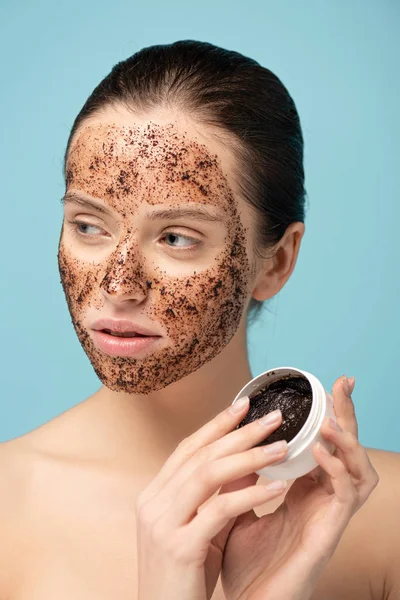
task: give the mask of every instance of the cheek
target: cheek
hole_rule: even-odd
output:
[[[199,337],[220,335],[225,336],[236,328],[240,320],[249,290],[249,268],[243,236],[238,232],[210,267],[192,276],[182,277],[173,277],[157,267],[151,270],[146,268],[142,261],[134,260],[132,256],[126,256],[122,261],[122,255],[115,253],[106,264],[90,264],[78,259],[70,253],[62,241],[60,243],[58,257],[60,275],[70,312],[75,319],[82,318],[85,311],[90,307],[99,310],[104,308],[104,298],[101,293],[100,284],[111,294],[116,291],[141,299],[132,312],[146,314],[152,321],[160,323],[165,329],[165,334],[176,340],[186,336]]]
[[[164,276],[160,281],[156,280],[153,288],[152,317],[159,322],[163,322],[169,336],[175,338],[186,330],[197,337],[225,335],[236,329],[241,318],[249,290],[248,276],[249,272],[247,257],[244,248],[231,246],[213,266],[193,276],[182,279],[174,279]]]
[[[100,270],[98,266],[83,263],[72,256],[65,247],[61,240],[58,253],[58,263],[61,282],[64,290],[70,311],[74,313],[79,312],[79,308],[83,308],[87,306],[90,300],[96,292],[97,280]]]

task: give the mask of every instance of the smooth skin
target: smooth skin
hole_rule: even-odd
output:
[[[323,569],[333,554],[350,519],[364,503],[378,483],[379,478],[357,436],[358,428],[347,380],[342,379],[342,389],[333,396],[339,422],[333,429],[327,419],[323,426],[323,435],[337,447],[333,455],[324,452],[321,446],[315,445],[313,451],[319,466],[309,474],[297,479],[279,509],[272,514],[259,519],[252,509],[277,495],[279,491],[263,486],[255,486],[258,476],[255,471],[285,457],[288,444],[279,442],[261,447],[253,447],[281,424],[282,414],[265,426],[260,419],[232,432],[248,411],[248,403],[240,413],[234,413],[228,408],[182,443],[167,461],[157,476],[141,495],[138,502],[139,600],[150,600],[158,598],[160,582],[164,582],[162,597],[166,599],[209,600],[212,596],[223,562],[222,584],[226,597],[232,600],[271,600],[276,599],[309,600]],[[221,487],[220,493],[204,509],[199,508]]]
[[[335,444],[336,449],[331,456],[322,445],[316,444],[313,449],[313,454],[319,466],[310,473],[297,479],[290,489],[280,507],[272,514],[258,518],[252,510],[237,519],[230,533],[229,540],[224,550],[224,566],[222,576],[222,584],[227,597],[233,600],[271,600],[285,597],[298,600],[309,600],[321,574],[332,556],[350,520],[366,501],[379,482],[379,477],[371,462],[365,449],[359,442],[357,421],[351,395],[355,382],[354,378],[349,387],[347,378],[342,378],[333,391],[336,421],[326,419],[321,430],[324,437]],[[259,476],[253,474],[238,482],[233,486],[254,484]],[[248,549],[243,555],[243,547]]]
[[[283,574],[295,569],[291,551],[299,558],[316,538],[322,553],[312,551],[313,560],[305,566],[305,587],[316,585],[310,600],[397,600],[400,596],[398,507],[400,503],[400,454],[360,447],[354,438],[355,426],[352,401],[342,393],[343,378],[336,379],[332,391],[336,415],[343,432],[335,438],[339,447],[344,440],[343,456],[325,457],[314,452],[320,466],[313,474],[323,476],[319,483],[306,478],[288,483],[288,492],[272,497],[262,488],[269,480],[254,474],[261,451],[251,449],[257,440],[238,438],[226,456],[213,457],[206,448],[222,448],[245,412],[235,418],[226,412],[240,389],[253,377],[248,360],[245,310],[238,329],[230,343],[212,360],[174,384],[145,397],[112,391],[103,385],[89,397],[29,433],[0,444],[0,598],[12,600],[111,600],[137,600],[138,581],[150,591],[155,577],[159,592],[171,582],[181,586],[182,580],[165,580],[164,561],[174,562],[175,572],[183,573],[178,562],[188,549],[200,559],[189,583],[202,584],[201,593],[209,598],[221,567],[221,574],[211,600],[262,598],[276,585],[280,590]],[[259,263],[248,297],[264,301],[276,295],[287,282],[295,266],[304,230],[302,222],[289,226],[273,255]],[[145,129],[149,120],[160,124],[173,122],[217,154],[234,193],[236,172],[228,144],[218,144],[209,131],[175,114],[158,112],[133,119]],[[151,292],[145,298],[120,286],[114,295],[102,297],[96,288],[96,301],[103,302],[105,315],[142,321]],[[176,502],[194,529],[197,517],[211,526],[184,545],[174,544],[174,555],[162,553],[159,564],[152,563],[146,548],[154,547],[153,532],[172,552],[164,531],[178,532],[181,513],[173,510]],[[157,495],[168,492],[170,500],[174,493],[167,480],[193,466],[198,453],[202,462],[191,476],[193,487],[182,484],[187,496],[178,493],[158,526],[149,533],[150,523],[156,523]],[[81,216],[107,231],[109,244],[103,254],[107,257],[118,243],[118,218],[112,213],[108,217],[68,205],[65,209],[68,220]],[[216,224],[205,231],[201,223],[178,222],[181,234],[191,236],[193,230],[202,232],[207,248],[216,255],[222,248],[223,231]],[[159,255],[169,270],[176,264],[170,252],[153,245],[169,227],[156,228],[140,250],[149,262]],[[134,115],[123,108],[112,108],[91,119],[91,124],[117,123],[128,127]],[[248,231],[248,254],[252,256],[252,221],[248,205],[236,194],[241,221]],[[80,261],[95,251],[67,237],[66,242]],[[377,478],[366,460],[365,451],[378,474],[380,482],[357,512],[356,507]],[[134,226],[141,232],[157,227],[136,214]],[[325,469],[335,481],[337,487],[331,490],[324,482]],[[341,540],[316,583],[315,578],[333,550],[339,536]],[[354,477],[354,456],[366,484]],[[224,487],[215,499],[210,497],[219,480]],[[203,269],[208,267],[207,253],[198,257]],[[239,499],[239,506],[225,504],[227,498]],[[341,519],[332,527],[332,514],[336,511]],[[242,432],[257,431],[257,425],[242,428]],[[258,533],[278,529],[279,536]],[[297,488],[307,489],[307,503]],[[186,259],[182,265],[189,269],[193,259]],[[321,432],[328,437],[334,435],[327,427]],[[325,518],[318,524],[314,517],[319,513]],[[235,460],[246,455],[245,466]],[[252,553],[251,569],[244,570]],[[205,540],[213,539],[208,553]],[[308,500],[314,509],[310,520]],[[224,465],[225,473],[213,470]],[[266,465],[272,459],[263,456]]]
[[[139,599],[157,598],[159,591],[159,581],[170,582],[170,589],[163,583],[163,598],[167,600],[175,598],[200,599],[211,598],[220,573],[222,557],[221,549],[213,542],[213,538],[227,525],[229,520],[275,496],[274,492],[262,486],[252,486],[243,490],[216,496],[206,508],[198,510],[223,485],[283,458],[287,445],[278,442],[269,446],[267,454],[263,447],[249,449],[250,445],[259,442],[273,431],[282,419],[275,420],[275,425],[262,426],[258,420],[236,431],[230,431],[242,420],[244,412],[234,413],[227,409],[183,442],[166,462],[158,475],[139,497],[138,506]]]

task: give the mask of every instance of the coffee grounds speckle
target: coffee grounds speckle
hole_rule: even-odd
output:
[[[149,394],[179,380],[193,372],[219,354],[237,332],[253,273],[246,250],[247,236],[233,192],[217,154],[210,154],[207,147],[171,124],[163,126],[152,123],[145,132],[140,126],[130,128],[109,123],[92,123],[79,130],[71,145],[66,168],[67,191],[78,190],[100,199],[119,216],[113,227],[121,232],[115,238],[118,242],[90,246],[72,236],[70,223],[64,223],[59,244],[58,260],[61,279],[73,325],[84,350],[100,380],[110,389],[130,393]],[[144,205],[148,211],[152,205],[165,204],[176,209],[188,203],[209,205],[224,215],[225,239],[220,241],[220,252],[199,268],[195,260],[188,257],[180,262],[182,272],[176,268],[180,261],[158,239],[159,253],[142,245],[136,226],[136,216]],[[90,323],[99,316],[112,316],[117,310],[111,299],[121,300],[119,314],[163,331],[163,345],[142,357],[116,357],[103,354],[95,345],[90,330]]]
[[[287,376],[277,380],[272,383],[267,385],[250,396],[250,405],[247,413],[245,417],[238,426],[237,429],[275,410],[280,409],[282,413],[282,422],[279,427],[263,440],[254,446],[255,447],[273,443],[282,440],[289,442],[297,435],[304,425],[310,413],[312,402],[312,389],[308,380],[302,377],[296,376]]]

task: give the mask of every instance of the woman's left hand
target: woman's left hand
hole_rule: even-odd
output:
[[[336,445],[333,455],[326,454],[316,445],[312,451],[319,466],[310,473],[296,480],[275,512],[258,517],[252,509],[236,518],[225,545],[221,576],[222,587],[228,600],[309,600],[322,571],[332,556],[351,518],[365,502],[379,481],[378,475],[371,463],[365,448],[359,443],[357,422],[353,402],[351,398],[352,389],[348,388],[346,376],[335,381],[332,391],[336,418],[339,426],[338,430],[331,428],[327,419],[320,430],[323,436]],[[257,482],[259,476],[255,473],[222,487],[220,493],[237,490]]]

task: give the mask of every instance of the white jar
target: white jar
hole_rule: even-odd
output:
[[[237,395],[232,404],[244,396],[249,396],[251,406],[251,399],[253,394],[263,388],[268,384],[287,376],[298,376],[306,378],[310,382],[312,393],[312,403],[308,418],[299,432],[288,444],[288,450],[284,459],[261,469],[255,472],[272,480],[285,480],[298,478],[313,470],[319,464],[315,461],[312,450],[316,442],[321,442],[331,454],[335,449],[334,445],[321,435],[320,428],[325,418],[330,417],[336,422],[332,396],[324,388],[318,379],[314,375],[303,370],[290,367],[279,367],[265,372],[254,378],[243,387]]]

